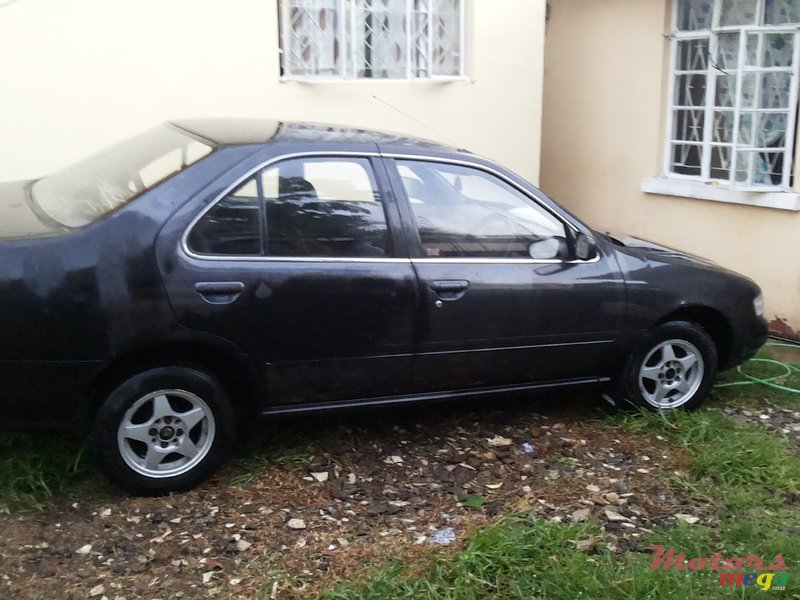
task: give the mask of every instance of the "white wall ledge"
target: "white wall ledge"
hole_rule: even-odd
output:
[[[746,191],[738,190],[722,185],[714,185],[696,181],[659,177],[642,180],[641,191],[646,193],[670,196],[674,196],[776,209],[800,212],[800,194],[793,192],[772,191],[768,192]]]

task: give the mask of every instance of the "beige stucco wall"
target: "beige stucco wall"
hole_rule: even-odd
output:
[[[36,177],[66,165],[92,151],[166,119],[203,116],[258,116],[331,122],[386,129],[447,141],[502,161],[534,182],[538,181],[544,37],[545,0],[505,0],[502,12],[489,0],[468,0],[467,26],[468,82],[447,83],[411,82],[311,84],[279,83],[277,0],[18,0],[0,8],[0,161],[0,180]]]
[[[667,0],[552,0],[551,19],[547,27],[541,187],[599,229],[622,230],[701,255],[754,278],[765,290],[768,320],[782,318],[800,336],[800,213],[693,199],[656,196],[639,192],[643,179],[661,175],[667,76]]]

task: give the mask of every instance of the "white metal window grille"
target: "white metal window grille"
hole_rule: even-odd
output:
[[[669,176],[725,183],[740,189],[761,190],[788,189],[792,183],[792,169],[798,101],[798,70],[800,66],[800,0],[673,0],[672,69],[668,123],[668,144],[664,169]]]
[[[464,76],[464,13],[463,0],[280,0],[282,76],[291,79],[315,79],[326,78],[349,79],[456,79]]]

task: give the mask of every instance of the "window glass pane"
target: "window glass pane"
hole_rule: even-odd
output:
[[[683,141],[702,142],[705,116],[705,112],[701,110],[676,110],[674,113],[674,126],[673,139]]]
[[[701,175],[701,146],[696,145],[678,144],[673,144],[671,171],[677,174],[696,176]]]
[[[727,180],[730,178],[731,156],[731,146],[713,146],[711,154],[710,177],[713,179]]]
[[[763,39],[761,66],[766,67],[787,67],[792,66],[794,50],[794,38],[793,34],[764,34]]]
[[[675,92],[675,102],[677,106],[690,106],[705,107],[706,79],[706,75],[680,75],[676,77]]]
[[[759,107],[773,109],[784,108],[788,108],[790,96],[792,76],[790,73],[764,73],[761,79],[761,90]]]
[[[267,254],[271,256],[356,257],[386,257],[392,255],[388,228],[383,204],[368,160],[352,158],[315,158],[284,161],[263,172],[262,187],[265,193],[267,226]]]
[[[722,0],[720,14],[720,26],[750,25],[755,24],[757,12],[757,0]]]
[[[750,182],[751,178],[753,159],[753,152],[737,152],[736,183],[747,184]]]
[[[406,0],[356,0],[354,8],[354,17],[353,48],[356,62],[355,68],[357,77],[374,78],[406,78],[407,59],[406,12]]]
[[[461,35],[460,8],[461,0],[432,0],[432,25],[431,29],[432,41],[432,76],[456,76],[460,74],[461,52]]]
[[[740,112],[739,129],[739,136],[738,141],[740,146],[751,146],[753,138],[753,129],[755,122],[756,114],[749,112]]]
[[[712,141],[716,143],[732,143],[733,141],[734,122],[735,116],[733,111],[719,111],[714,113],[714,121],[712,135]]]
[[[724,70],[729,69],[734,69],[738,68],[739,58],[740,34],[738,33],[723,33],[718,36],[718,57],[717,66]]]
[[[283,8],[287,13],[289,47],[283,50],[287,52],[286,61],[291,75],[335,75],[341,73],[342,41],[338,39],[343,16],[340,12],[338,0],[284,0]]]
[[[397,165],[419,229],[423,255],[429,257],[524,258],[549,259],[567,259],[568,252],[565,228],[561,221],[514,188],[498,178],[477,169],[418,161],[400,161]]]
[[[685,31],[691,31],[711,28],[713,0],[676,0],[678,3],[677,21],[676,26],[678,30]]]
[[[746,64],[749,66],[759,66],[760,62],[759,55],[759,50],[760,34],[747,34],[746,47],[747,60]]]
[[[757,138],[755,146],[764,148],[768,147],[773,148],[783,147],[785,142],[788,114],[784,112],[776,113],[762,113],[758,114],[757,125]]]
[[[791,23],[800,23],[800,3],[795,0],[765,0],[765,25],[779,25]]]
[[[193,228],[188,239],[188,246],[192,251],[200,254],[238,256],[262,255],[261,214],[256,181],[253,177],[213,206]]]
[[[685,40],[678,41],[677,56],[677,69],[683,71],[707,71],[709,48],[709,38]]]
[[[716,81],[715,106],[722,107],[735,107],[736,103],[737,85],[737,76],[733,74],[725,75],[717,74]]]
[[[754,157],[755,174],[754,175],[754,183],[758,185],[780,185],[782,181],[784,154],[783,152],[758,152]]]

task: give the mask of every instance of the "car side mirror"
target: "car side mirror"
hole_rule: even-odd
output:
[[[577,232],[574,239],[575,247],[575,255],[580,260],[591,260],[597,256],[597,242],[591,237],[582,232]]]

